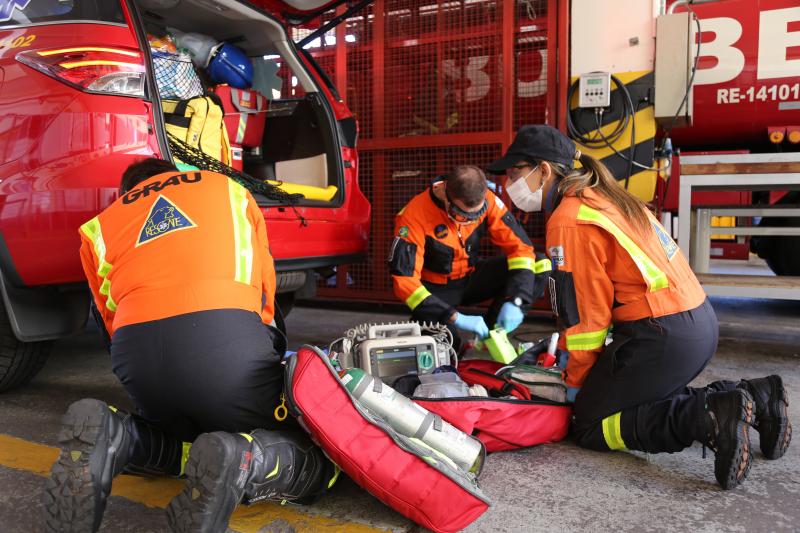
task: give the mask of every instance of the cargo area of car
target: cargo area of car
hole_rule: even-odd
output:
[[[172,7],[158,7],[158,2],[136,0],[151,48],[153,67],[163,108],[167,112],[175,107],[174,102],[213,92],[222,101],[232,157],[226,164],[255,178],[275,184],[288,193],[304,195],[300,205],[333,205],[342,202],[344,192],[343,170],[334,117],[316,82],[297,56],[286,30],[280,22],[249,4],[235,0],[182,0]],[[202,54],[191,54],[179,45],[189,42],[187,34],[203,36],[213,42],[229,44],[241,50],[253,63],[253,82],[251,87],[239,89],[221,84],[210,75],[210,68],[203,65],[201,60],[192,60]],[[191,79],[193,86],[174,87],[184,78]],[[163,64],[176,68],[175,75],[164,74]],[[198,87],[193,75],[200,79],[202,87]]]

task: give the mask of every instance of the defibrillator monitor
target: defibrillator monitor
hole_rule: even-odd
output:
[[[369,339],[362,342],[358,348],[358,361],[362,369],[366,372],[380,378],[385,382],[390,384],[400,377],[407,375],[412,375],[429,373],[442,363],[438,362],[435,339],[428,336],[411,336],[377,339]]]
[[[338,354],[337,359],[343,369],[357,367],[391,385],[399,378],[405,376],[431,373],[438,367],[449,364],[452,351],[452,336],[446,326],[439,324],[405,322],[388,324],[364,324],[347,331],[337,350]]]

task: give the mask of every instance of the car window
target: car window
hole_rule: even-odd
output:
[[[87,20],[120,23],[126,23],[119,0],[0,0],[0,27],[4,27],[42,23],[71,21],[76,20]]]

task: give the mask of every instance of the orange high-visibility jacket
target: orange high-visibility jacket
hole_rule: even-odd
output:
[[[242,309],[258,313],[264,323],[270,324],[274,314],[275,274],[274,263],[269,251],[264,217],[250,193],[242,186],[223,175],[205,171],[163,173],[145,180],[81,227],[81,259],[95,302],[110,335],[119,327],[198,311],[220,309]],[[266,303],[262,308],[262,295],[266,297]]]
[[[475,223],[460,225],[449,219],[444,203],[434,195],[434,188],[443,184],[439,181],[412,199],[398,214],[395,221],[395,237],[389,255],[389,268],[392,275],[395,295],[422,319],[434,321],[447,321],[454,311],[452,307],[432,294],[423,286],[422,281],[443,284],[466,277],[474,271],[479,259],[480,240],[486,235],[507,256],[509,272],[505,296],[510,299],[518,297],[527,305],[532,303],[534,276],[537,266],[531,241],[501,200],[490,191],[486,193],[487,210]]]
[[[648,213],[650,224],[643,233],[636,230],[614,205],[591,189],[585,189],[583,201],[572,194],[565,196],[547,222],[547,246],[554,270],[550,283],[551,303],[566,331],[560,342],[570,353],[566,371],[566,382],[569,386],[580,387],[604,346],[609,327],[614,323],[668,315],[694,309],[704,302],[706,295],[677,245],[653,216]]]

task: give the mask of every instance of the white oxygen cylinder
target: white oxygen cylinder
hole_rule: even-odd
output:
[[[402,395],[378,379],[358,368],[352,368],[341,374],[341,381],[359,403],[386,421],[395,431],[409,438],[417,438],[432,448],[449,458],[464,471],[476,471],[480,468],[483,457],[483,445],[479,440],[459,430],[436,415]]]

